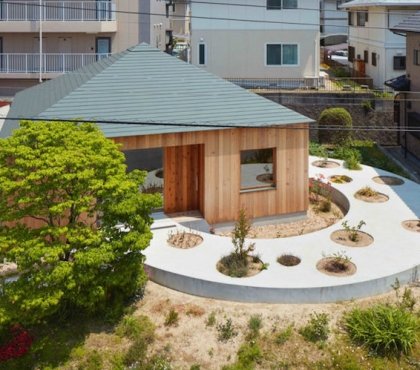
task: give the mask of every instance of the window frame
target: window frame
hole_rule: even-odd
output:
[[[200,42],[198,43],[197,54],[197,64],[200,66],[206,66],[207,64],[207,44],[204,42]],[[204,47],[204,53],[203,55],[204,59],[204,63],[201,63],[201,58],[200,60],[201,52],[201,47]]]
[[[372,52],[371,55],[371,65],[376,67],[377,65],[377,58],[378,56],[376,52]]]
[[[365,27],[367,22],[368,22],[368,11],[357,11],[356,14],[356,23],[358,27]]]
[[[294,68],[299,66],[300,64],[300,55],[299,44],[297,43],[290,43],[272,42],[269,42],[265,43],[265,51],[264,55],[265,59],[264,63],[265,67],[292,67]],[[272,45],[280,45],[281,47],[281,64],[268,64],[268,54],[269,46]],[[295,64],[284,64],[284,46],[296,46],[297,59],[297,63]]]
[[[413,65],[418,66],[420,66],[420,49],[414,49],[413,52]]]
[[[354,62],[356,53],[356,50],[354,46],[350,46],[349,44],[348,49],[348,61],[352,63]]]
[[[286,7],[284,4],[286,0],[266,0],[266,10],[283,10],[298,9],[299,7],[299,0],[295,0],[296,2],[296,7]],[[271,1],[276,1],[281,5],[277,6],[269,5],[269,2]]]
[[[399,55],[395,55],[393,58],[393,70],[405,70],[406,68],[406,56]]]
[[[366,65],[367,64],[369,63],[369,52],[368,50],[364,50],[364,59],[363,59]]]
[[[258,191],[275,190],[277,189],[277,163],[276,159],[277,153],[277,147],[266,147],[262,148],[248,149],[240,150],[239,155],[239,168],[240,174],[239,172],[240,184],[240,193],[246,193]],[[242,153],[249,152],[255,152],[261,150],[272,150],[272,163],[271,161],[272,168],[272,172],[271,170],[273,180],[271,186],[270,183],[253,186],[244,187],[242,181],[242,166],[248,163],[242,163]],[[261,173],[258,173],[256,177],[260,175],[264,175],[264,170],[261,170]],[[260,163],[265,163],[264,161]],[[265,173],[270,173],[269,171]],[[260,180],[255,180],[258,181]]]

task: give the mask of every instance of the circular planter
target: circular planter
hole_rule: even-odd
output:
[[[420,233],[420,219],[416,219],[418,220],[407,220],[402,222],[402,226],[406,229],[410,231]]]
[[[273,184],[274,180],[273,178],[273,174],[271,173],[263,173],[265,174],[261,174],[257,176],[256,177],[257,181],[263,182],[264,183]]]
[[[341,229],[333,232],[330,237],[332,241],[345,246],[352,247],[366,247],[374,242],[374,238],[370,235],[364,232],[360,231],[355,231],[357,235],[357,241],[352,241],[349,237],[349,232],[343,229]]]
[[[364,189],[360,189],[359,191],[354,194],[354,197],[365,202],[372,203],[383,203],[389,200],[388,196],[382,193],[374,191],[375,192],[371,194],[365,193],[362,190]]]
[[[300,264],[301,260],[299,257],[293,255],[287,254],[285,254],[278,257],[277,260],[278,263],[284,266],[291,267]]]
[[[242,278],[251,277],[256,275],[261,272],[264,268],[264,263],[256,256],[247,256],[248,264],[246,268],[241,269],[240,267],[235,268],[234,271],[227,266],[226,265],[227,262],[233,263],[232,259],[235,257],[233,253],[227,256],[226,256],[219,260],[216,266],[217,270],[221,273],[227,276],[235,278]]]
[[[327,160],[326,161],[322,160],[319,160],[312,162],[312,165],[316,167],[323,168],[335,168],[340,166],[340,164],[338,162]]]
[[[177,232],[170,235],[167,241],[170,246],[181,249],[188,249],[193,248],[197,246],[203,242],[203,238],[200,235],[192,233],[186,232]]]
[[[339,259],[334,257],[327,257],[322,259],[317,263],[316,268],[321,272],[328,275],[340,277],[350,276],[356,273],[357,269],[356,265],[350,261],[344,260]]]
[[[350,177],[345,175],[333,175],[328,178],[332,183],[338,184],[342,184],[349,183],[354,180]]]
[[[395,186],[401,185],[405,183],[404,180],[401,179],[397,177],[391,176],[377,176],[372,178],[372,180],[376,183],[384,185]]]

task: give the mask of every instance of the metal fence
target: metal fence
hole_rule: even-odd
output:
[[[225,79],[237,85],[247,89],[258,90],[276,90],[280,91],[285,90],[309,91],[307,90],[338,92],[342,91],[346,92],[363,92],[370,91],[393,92],[392,88],[384,87],[380,89],[373,88],[373,82],[371,78],[351,77],[338,78],[332,77],[315,77],[313,78],[273,78],[257,79],[235,78],[227,78]]]
[[[42,73],[62,73],[69,72],[94,62],[98,60],[109,56],[111,54],[97,54],[91,53],[87,54],[81,53],[76,54],[42,54]],[[40,72],[40,54],[18,53],[6,53],[0,54],[0,73],[36,73]]]
[[[20,1],[16,3],[10,2],[0,2],[0,21],[39,21],[42,13],[42,21],[110,21],[115,20],[115,11],[116,7],[114,2],[108,1],[44,1],[42,5],[41,14],[40,13],[40,6],[38,2]]]

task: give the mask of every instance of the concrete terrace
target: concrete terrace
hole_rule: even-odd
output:
[[[341,246],[330,239],[331,232],[343,228],[339,222],[325,229],[300,236],[275,239],[252,239],[256,244],[255,253],[259,254],[263,262],[269,263],[269,267],[255,276],[246,278],[232,278],[224,275],[217,271],[216,264],[221,257],[231,252],[233,248],[230,238],[209,234],[209,225],[202,218],[188,217],[172,219],[160,213],[154,215],[155,221],[152,227],[154,236],[150,246],[145,252],[146,258],[146,268],[151,280],[176,290],[195,295],[233,301],[283,303],[330,302],[375,295],[389,290],[397,277],[401,283],[417,279],[417,269],[420,264],[420,233],[410,231],[402,227],[401,222],[420,218],[420,185],[406,179],[404,185],[394,186],[382,185],[374,182],[372,178],[379,175],[396,176],[388,172],[367,166],[361,171],[351,171],[343,168],[342,162],[337,160],[341,166],[336,168],[319,168],[309,164],[310,178],[322,173],[326,178],[332,175],[348,175],[354,180],[346,184],[332,184],[347,197],[350,203],[349,211],[342,221],[347,220],[351,226],[363,219],[367,224],[362,230],[374,236],[374,243],[367,247],[356,248]],[[316,269],[317,262],[326,255],[330,255],[344,250],[357,267],[357,272],[351,276],[336,277],[323,274]],[[191,249],[180,249],[172,247],[167,244],[168,233],[178,229],[195,230],[204,238],[203,244]],[[389,196],[389,200],[384,203],[368,203],[355,199],[353,195],[356,191],[367,185]],[[290,253],[301,258],[301,263],[293,267],[285,267],[276,262],[277,257],[286,253]],[[312,157],[308,160],[312,163],[316,158]]]

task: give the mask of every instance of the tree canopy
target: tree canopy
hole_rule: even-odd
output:
[[[106,139],[96,125],[64,122],[37,122],[23,121],[20,128],[9,138],[0,140],[0,259],[17,263],[19,278],[0,287],[0,324],[15,321],[33,323],[67,308],[93,312],[114,305],[121,305],[124,300],[133,295],[144,285],[143,256],[142,252],[149,244],[151,237],[151,210],[162,202],[159,194],[140,194],[139,189],[147,173],[140,171],[133,171],[127,175],[124,156],[113,141]]]

